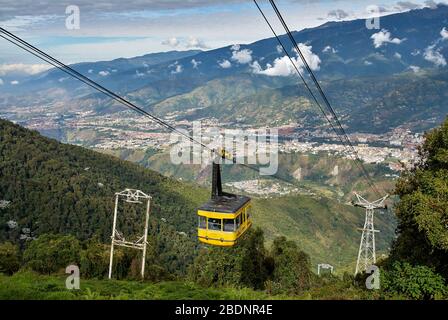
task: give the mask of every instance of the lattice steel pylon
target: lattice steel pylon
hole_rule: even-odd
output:
[[[114,249],[114,245],[143,250],[142,256],[141,277],[144,278],[145,267],[147,240],[151,196],[148,195],[139,190],[130,189],[126,189],[122,191],[115,193],[115,204],[112,233],[111,240],[110,263],[109,268],[109,280],[112,276],[112,272]],[[136,241],[126,241],[124,235],[120,233],[117,229],[117,222],[118,206],[120,198],[124,201],[130,203],[140,204],[142,203],[141,199],[147,200],[145,221],[144,232],[143,236]]]
[[[384,197],[373,202],[369,202],[361,196],[356,193],[357,201],[353,203],[354,206],[361,207],[366,209],[364,226],[361,230],[362,230],[362,234],[359,248],[355,274],[366,271],[368,267],[375,264],[376,260],[375,233],[380,231],[374,229],[374,214],[376,209],[387,209],[385,202],[389,195],[384,196]]]

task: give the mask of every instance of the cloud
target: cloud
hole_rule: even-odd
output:
[[[371,38],[375,47],[376,48],[380,48],[383,44],[387,43],[400,44],[407,39],[403,39],[393,38],[391,37],[391,33],[387,30],[386,29],[382,29],[381,31],[372,35]]]
[[[332,10],[328,12],[327,16],[330,18],[332,18],[338,20],[342,20],[350,16],[349,15],[346,11],[345,11],[341,9],[335,9],[337,10]]]
[[[176,61],[176,62],[170,65],[169,64],[169,68],[173,68],[175,69],[171,71],[171,74],[178,74],[183,72],[183,66]]]
[[[185,46],[187,48],[192,48],[207,49],[209,48],[203,41],[198,39],[199,38],[191,37],[190,37]]]
[[[171,71],[172,74],[176,74],[181,73],[183,72],[183,68],[182,65],[177,65],[175,69],[176,70]]]
[[[199,61],[198,61],[194,59],[192,59],[191,62],[193,66],[194,70],[195,69],[199,68],[197,67],[203,62]]]
[[[428,0],[424,2],[426,7],[428,7],[432,9],[434,9],[438,7],[438,5],[435,1],[431,0]]]
[[[261,74],[269,76],[289,76],[294,74],[295,70],[288,57],[284,56],[274,60],[273,65],[267,64],[265,71],[261,67],[257,61],[252,64],[253,72],[257,74]],[[298,65],[298,62],[296,58],[293,58],[295,64]]]
[[[160,11],[170,10],[191,9],[195,8],[208,7],[216,5],[216,0],[134,0],[122,1],[100,0],[93,1],[89,0],[78,0],[74,3],[81,8],[81,12],[98,13],[115,13],[136,12],[162,10]],[[69,5],[74,4],[72,0],[61,0],[57,1],[51,0],[42,0],[38,1],[32,0],[23,0],[19,1],[10,1],[6,4],[2,0],[2,9],[0,12],[0,19],[11,18],[15,16],[28,15],[47,15],[49,14],[60,15],[65,13],[65,8]],[[237,4],[247,2],[244,0],[225,0],[229,4]]]
[[[438,67],[442,67],[447,65],[446,59],[444,57],[440,52],[440,49],[435,49],[436,45],[431,45],[425,49],[423,57],[426,60],[433,63],[434,64]]]
[[[436,9],[440,6],[446,5],[446,0],[435,2],[437,1],[430,0],[428,0],[424,2],[424,6],[427,7],[429,7],[431,9]]]
[[[337,50],[330,46],[326,46],[322,51],[324,53],[326,53],[330,52],[334,54],[338,52]]]
[[[231,46],[230,50],[232,51],[232,55],[231,60],[232,60],[240,64],[247,64],[251,62],[252,60],[252,51],[249,49],[241,49],[241,47],[239,44],[235,44]]]
[[[233,51],[239,51],[240,49],[240,45],[239,44],[236,44],[232,45],[230,49]]]
[[[276,47],[277,53],[281,54],[282,52],[283,54],[283,47],[281,45],[277,45]]]
[[[180,45],[180,41],[175,37],[171,37],[171,38],[165,40],[160,43],[163,45],[169,46],[174,48],[179,46]]]
[[[417,66],[412,65],[408,67],[410,68],[409,69],[413,71],[415,73],[419,73],[421,70],[421,68]]]
[[[142,77],[146,74],[139,72],[137,69],[136,71],[136,77]]]
[[[9,83],[12,85],[18,85],[19,83],[19,81],[15,80],[14,80]]]
[[[5,75],[11,73],[17,73],[33,75],[50,69],[52,66],[45,64],[26,64],[21,63],[17,64],[4,64],[0,65],[0,75]]]
[[[372,62],[366,60],[365,62],[364,60],[364,65],[369,66],[373,64]]]
[[[232,50],[232,55],[231,59],[236,62],[240,64],[247,64],[251,62],[252,60],[252,51],[249,49],[241,49],[243,50],[233,51]]]
[[[395,58],[400,59],[402,58],[402,55],[400,53],[396,52],[394,55]]]
[[[104,77],[110,75],[110,72],[108,71],[101,71],[97,73],[99,74],[99,75]]]
[[[3,85],[4,83],[4,82],[0,77],[0,85]]]
[[[448,38],[448,31],[445,27],[441,30],[440,34],[443,40],[447,40]]]
[[[222,62],[218,61],[219,66],[224,69],[227,69],[231,67],[232,65],[230,61],[225,59],[226,60],[220,61]]]
[[[298,44],[300,50],[304,56],[308,64],[313,71],[318,70],[320,69],[320,65],[321,61],[318,55],[314,54],[312,51],[312,46],[308,46],[302,43]],[[300,65],[302,68],[302,64],[300,61]]]
[[[403,11],[417,9],[421,7],[420,5],[409,1],[400,1],[396,3],[395,8],[400,11]]]
[[[295,69],[287,55],[274,60],[273,64],[267,64],[264,71],[256,60],[252,65],[253,72],[257,74],[261,74],[269,76],[289,76],[295,73]],[[312,47],[300,43],[299,48],[304,56],[307,62],[312,70],[319,70],[321,61],[317,55],[312,52]],[[294,63],[299,69],[303,69],[303,64],[299,57],[293,58],[292,59]]]
[[[190,36],[188,39],[180,38],[176,37],[172,37],[161,42],[162,45],[168,46],[174,48],[180,47],[180,46],[184,47],[188,49],[194,48],[199,49],[207,49],[210,47],[204,43],[205,42],[195,37]]]

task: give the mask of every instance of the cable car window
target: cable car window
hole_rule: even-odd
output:
[[[251,207],[247,207],[246,212],[247,217],[246,215],[247,219],[248,221],[251,215]]]
[[[235,230],[235,220],[233,219],[224,219],[223,222],[224,222],[223,226],[223,230],[229,232],[234,232]]]
[[[208,218],[208,229],[210,230],[221,231],[221,219],[218,219]]]
[[[201,216],[197,217],[199,218],[198,221],[198,228],[202,229],[206,229],[206,217]]]
[[[241,215],[238,215],[237,219],[236,217],[236,223],[238,229],[241,225]]]

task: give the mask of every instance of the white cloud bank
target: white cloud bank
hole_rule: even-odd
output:
[[[161,42],[161,44],[173,48],[183,47],[187,49],[208,49],[209,47],[204,41],[192,36],[191,35],[188,39],[181,37],[182,38],[172,37]]]
[[[439,50],[441,49],[436,49],[436,45],[431,45],[425,49],[423,56],[425,60],[426,60],[433,63],[434,64],[439,67],[443,67],[447,65],[446,59],[444,57]]]
[[[178,74],[183,72],[183,66],[176,61],[174,64],[169,65],[169,68],[173,68],[175,69],[171,71],[171,74]]]
[[[444,40],[448,39],[448,31],[445,27],[441,30],[440,34],[443,40]]]
[[[209,48],[203,41],[195,37],[190,37],[185,46],[187,48],[192,48],[207,49]]]
[[[17,64],[4,64],[0,65],[0,75],[5,75],[11,73],[19,73],[32,75],[37,74],[44,71],[48,70],[53,67],[52,66],[45,64],[26,64],[21,63]]]
[[[334,54],[337,53],[337,50],[330,46],[326,46],[322,51],[323,53],[327,53],[330,52]]]
[[[287,55],[274,60],[273,65],[267,63],[266,69],[263,70],[257,61],[252,64],[253,72],[257,74],[261,74],[269,76],[288,76],[294,74],[295,69]],[[319,57],[312,52],[312,46],[307,46],[301,43],[300,42],[299,47],[301,51],[310,67],[314,71],[320,69],[320,65],[321,61]],[[299,57],[293,58],[292,59],[295,65],[302,71],[304,67],[300,58]]]
[[[391,34],[388,30],[384,29],[372,35],[371,38],[375,47],[375,48],[379,48],[385,44],[388,43],[397,44],[401,44],[406,39],[392,38]]]
[[[191,63],[194,69],[197,69],[198,67],[202,62],[200,61],[198,61],[194,59],[193,60],[192,58]]]
[[[251,62],[252,62],[252,51],[249,49],[242,49],[241,51],[239,45],[235,45],[231,47],[234,49],[237,49],[232,51],[232,55],[231,60],[232,60],[240,64],[247,64]]]
[[[180,45],[180,41],[175,37],[171,37],[171,38],[165,40],[160,43],[163,45],[169,46],[173,48],[174,48]]]
[[[226,60],[220,61],[218,61],[219,66],[224,69],[227,69],[231,67],[232,65],[230,61],[225,59]]]
[[[421,70],[421,68],[417,66],[412,65],[408,67],[410,68],[409,69],[413,71],[415,73],[419,73]]]

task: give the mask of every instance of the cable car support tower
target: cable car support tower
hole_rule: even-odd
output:
[[[365,218],[364,227],[361,229],[362,233],[359,249],[356,267],[355,275],[359,273],[367,270],[370,266],[375,264],[376,261],[375,233],[380,231],[374,229],[374,216],[375,210],[382,209],[387,209],[387,205],[385,205],[385,201],[389,195],[384,196],[384,197],[373,202],[369,202],[361,196],[359,194],[355,193],[357,200],[352,204],[357,207],[365,208]]]

